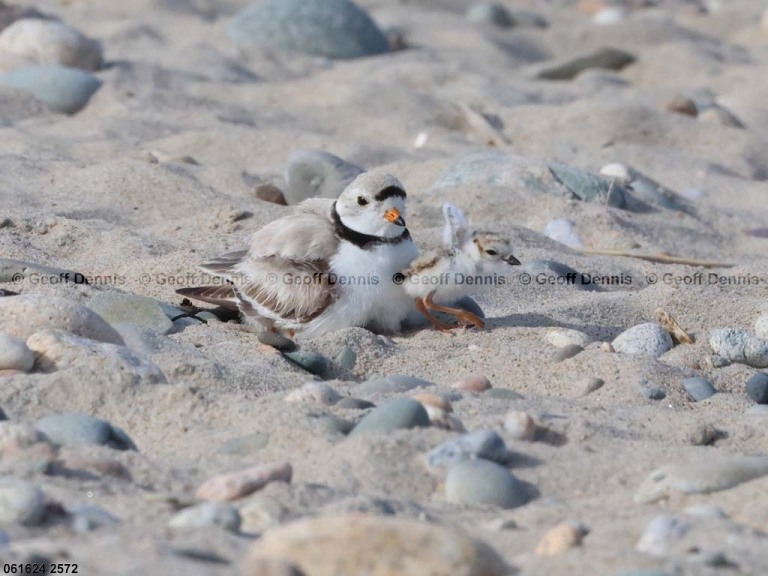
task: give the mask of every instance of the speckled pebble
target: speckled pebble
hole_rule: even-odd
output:
[[[471,459],[483,459],[499,463],[506,463],[509,453],[504,441],[495,431],[482,429],[470,432],[456,438],[447,441],[431,450],[427,455],[427,462],[430,469],[435,470],[446,469],[460,462]]]
[[[653,322],[636,325],[622,333],[611,343],[616,352],[621,353],[635,355],[647,355],[655,357],[659,357],[673,347],[673,342],[671,336],[660,324]]]
[[[741,329],[725,328],[713,331],[710,337],[710,345],[714,353],[726,363],[742,363],[755,368],[768,368],[768,340],[756,337]]]

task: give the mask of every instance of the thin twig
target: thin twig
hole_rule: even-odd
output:
[[[671,256],[663,253],[655,254],[640,254],[617,250],[593,249],[583,249],[579,252],[589,255],[598,255],[628,257],[640,259],[656,263],[665,264],[677,264],[697,267],[710,268],[726,268],[733,267],[734,264],[708,260],[701,260],[682,257]]]

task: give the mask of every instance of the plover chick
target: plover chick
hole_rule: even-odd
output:
[[[394,275],[413,260],[418,252],[405,225],[406,192],[401,182],[390,174],[367,172],[354,179],[336,200],[315,198],[302,202],[289,214],[267,225],[254,234],[248,250],[227,254],[201,266],[204,271],[228,281],[226,285],[181,289],[176,292],[184,296],[240,311],[246,321],[258,329],[277,331],[311,337],[353,326],[372,326],[382,331],[397,331],[413,304],[393,280]]]
[[[470,230],[464,214],[456,207],[447,203],[443,206],[444,219],[443,246],[439,249],[423,253],[401,272],[404,291],[414,300],[417,308],[437,330],[448,330],[457,326],[445,324],[433,315],[431,311],[445,312],[456,317],[461,325],[472,325],[478,328],[484,327],[484,321],[473,313],[462,309],[450,307],[444,304],[463,296],[480,291],[488,286],[498,282],[500,272],[503,278],[503,268],[509,265],[519,265],[520,261],[513,255],[510,240],[505,235],[493,232]]]

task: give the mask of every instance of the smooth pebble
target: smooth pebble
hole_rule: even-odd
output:
[[[11,478],[1,478],[0,483],[0,525],[6,525],[16,523],[31,526],[38,525],[44,518],[46,507],[46,497],[39,488],[25,481]]]
[[[658,357],[670,350],[673,346],[673,342],[671,337],[667,331],[659,324],[654,322],[649,322],[634,326],[623,332],[613,340],[612,345],[616,352],[621,353],[635,355],[644,355]]]
[[[504,421],[504,430],[515,440],[520,440],[529,441],[534,439],[536,428],[535,422],[526,412],[520,411],[512,411],[507,414]]]
[[[746,382],[746,394],[759,405],[763,405],[768,404],[768,374],[760,372],[752,375]]]
[[[535,550],[535,554],[542,557],[553,556],[563,553],[567,550],[581,545],[584,537],[589,531],[583,524],[576,522],[564,522],[553,527],[544,534],[537,545]]]
[[[9,55],[24,59],[34,64],[49,66],[56,65],[93,71],[100,69],[103,63],[102,49],[99,42],[84,36],[81,32],[61,21],[51,19],[25,18],[16,21],[0,32],[0,55]]]
[[[83,70],[58,66],[33,66],[12,70],[0,75],[0,85],[28,92],[36,99],[47,105],[50,110],[64,114],[75,114],[85,107],[91,98],[102,86],[102,81],[92,74]]]
[[[35,423],[35,428],[54,444],[67,446],[90,445],[103,445],[119,450],[137,450],[136,446],[123,430],[112,425],[106,421],[87,414],[77,413],[60,413],[43,417]]]
[[[292,468],[290,464],[284,463],[262,464],[234,472],[214,476],[203,483],[196,491],[196,496],[204,500],[215,501],[231,501],[244,497],[264,488],[270,482],[279,481],[290,483],[292,478]]]
[[[520,506],[528,502],[530,497],[527,487],[504,467],[494,462],[482,459],[472,459],[460,463],[450,468],[445,481],[445,494],[448,502],[471,505],[490,506],[508,509]]]
[[[352,436],[367,432],[386,432],[399,429],[408,429],[418,427],[427,427],[430,423],[428,414],[421,403],[409,398],[399,397],[390,400],[381,404],[372,410],[360,420],[350,434]]]
[[[259,331],[257,334],[257,338],[261,343],[274,348],[282,352],[292,352],[298,349],[295,342],[289,338],[277,333],[269,331]]]
[[[492,388],[491,382],[489,380],[486,376],[481,374],[481,375],[470,376],[462,379],[452,384],[451,387],[454,389],[466,392],[482,393]]]
[[[218,527],[233,533],[237,533],[240,529],[241,521],[241,517],[237,508],[231,504],[223,502],[204,502],[197,505],[184,509],[177,513],[169,520],[168,524],[169,528],[183,529],[212,527]]]
[[[707,380],[699,376],[693,376],[695,377],[686,378],[683,382],[683,387],[694,402],[699,402],[707,399],[716,394],[718,392],[713,385]]]
[[[432,449],[427,455],[427,462],[430,469],[435,470],[446,469],[456,464],[466,460],[477,458],[504,464],[510,455],[504,441],[494,430],[480,429],[462,435],[456,438],[447,441]]]
[[[282,352],[283,356],[291,362],[302,368],[311,374],[322,377],[328,373],[329,369],[329,362],[327,358],[318,353],[299,350],[289,352]]]
[[[35,358],[33,353],[24,341],[4,332],[0,332],[0,370],[19,370],[25,372],[30,371],[33,367],[35,362]]]
[[[308,382],[298,389],[291,392],[285,397],[285,401],[290,403],[305,402],[312,402],[328,406],[335,405],[342,397],[336,390],[326,383],[320,382]]]

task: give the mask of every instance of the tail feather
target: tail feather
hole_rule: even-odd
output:
[[[234,286],[230,285],[222,286],[210,286],[183,288],[176,290],[177,294],[196,300],[222,307],[230,310],[239,311],[238,305],[239,299],[236,293]]]
[[[199,266],[201,269],[214,275],[230,275],[234,272],[235,266],[247,255],[247,250],[232,252],[218,257],[211,261]]]

